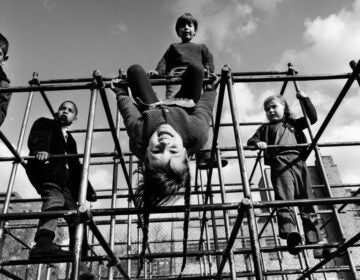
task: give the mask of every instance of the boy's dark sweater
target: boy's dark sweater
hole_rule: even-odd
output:
[[[213,57],[211,53],[205,44],[198,44],[191,42],[186,43],[175,43],[171,44],[158,64],[155,70],[161,75],[169,74],[170,70],[177,67],[185,67],[191,62],[196,62],[204,66],[204,69],[208,69],[212,74],[214,71],[214,66]]]

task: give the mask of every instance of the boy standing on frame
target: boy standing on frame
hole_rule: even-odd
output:
[[[59,107],[54,119],[50,119],[42,117],[36,120],[31,129],[28,141],[28,146],[30,151],[30,155],[35,156],[35,159],[29,160],[26,171],[31,182],[43,200],[42,211],[72,210],[76,210],[82,171],[82,166],[78,158],[74,157],[68,158],[49,158],[50,155],[56,155],[77,154],[77,145],[72,135],[67,132],[69,126],[77,119],[78,109],[75,103],[71,101],[64,101]],[[58,245],[54,243],[56,228],[58,224],[58,218],[45,217],[39,219],[38,229],[35,235],[35,246],[30,250],[29,257],[30,260],[41,260],[45,258],[64,258],[73,256],[74,246],[75,248],[76,227],[79,222],[79,218],[70,218],[64,217],[68,224],[70,244],[69,245],[70,251],[62,250]],[[81,264],[79,279],[95,279],[95,277],[84,264]],[[96,195],[89,181],[86,200],[90,201],[97,201]],[[86,234],[84,234],[82,256],[87,256],[87,239]]]
[[[191,63],[198,64],[203,66],[205,71],[209,71],[210,73],[214,73],[214,67],[213,56],[205,44],[197,44],[192,41],[196,34],[198,27],[198,21],[191,13],[185,13],[179,17],[176,22],[175,27],[176,32],[181,41],[180,43],[174,43],[170,45],[158,64],[155,70],[149,70],[149,76],[168,75],[175,77],[182,77],[187,67]],[[177,93],[181,85],[167,85],[166,90],[166,98],[173,98]]]

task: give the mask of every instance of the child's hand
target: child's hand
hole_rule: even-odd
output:
[[[148,76],[150,77],[154,77],[159,76],[159,75],[158,71],[154,70],[149,70],[147,73]]]
[[[122,87],[121,88],[120,82],[124,81],[123,80],[119,78],[114,78],[116,79],[112,79],[112,81],[110,83],[110,87],[113,92],[117,95],[127,95],[127,94],[126,90]]]
[[[304,98],[308,96],[302,91],[300,89],[299,91],[297,91],[296,96],[299,100],[299,98]]]
[[[209,78],[211,81],[211,83],[206,85],[205,88],[205,90],[216,90],[216,89],[219,84],[221,80],[220,77],[219,77],[214,73],[209,73]]]
[[[49,153],[45,151],[40,151],[35,154],[35,158],[42,161],[47,161],[49,157]]]
[[[256,145],[258,149],[263,150],[267,149],[267,145],[266,142],[260,141],[261,142],[257,142]]]

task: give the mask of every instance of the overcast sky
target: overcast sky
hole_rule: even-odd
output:
[[[153,69],[170,43],[179,41],[174,30],[175,19],[184,12],[189,12],[199,19],[199,29],[195,41],[205,43],[214,55],[216,72],[219,73],[223,65],[228,64],[233,72],[275,70],[284,71],[288,62],[292,62],[300,74],[340,74],[350,72],[349,61],[360,57],[360,0],[253,0],[246,1],[224,0],[203,0],[177,1],[155,0],[150,1],[130,0],[97,1],[87,0],[2,0],[0,11],[0,32],[10,40],[9,59],[4,68],[14,87],[27,85],[34,71],[38,72],[41,80],[52,79],[90,77],[94,69],[98,69],[107,77],[115,77],[119,68],[126,68],[135,63],[143,65],[145,69]],[[359,86],[355,82],[320,141],[360,141],[360,103]],[[265,121],[262,102],[266,96],[280,92],[281,83],[263,83],[258,85],[252,84],[235,84],[239,117],[241,121]],[[319,113],[319,121],[313,128],[315,134],[344,84],[345,80],[319,82],[303,82],[299,85],[312,99]],[[356,183],[360,181],[359,163],[360,151],[357,147],[321,149],[323,155],[332,155],[339,168],[344,182]],[[8,116],[1,129],[16,147],[27,93],[14,93],[9,109]],[[79,121],[73,125],[74,129],[85,128],[89,103],[89,91],[71,92],[48,92],[49,98],[55,108],[63,99],[74,99],[80,106]],[[111,188],[111,169],[102,166],[92,168],[90,178],[98,188]],[[34,96],[34,104],[30,115],[29,126],[40,116],[51,116],[38,93]],[[112,151],[111,136],[105,133],[95,135],[93,152]],[[21,168],[14,189],[27,197],[35,194]],[[0,163],[0,190],[5,191],[7,184],[10,164]],[[294,112],[300,113],[299,106],[294,99],[295,91],[290,83],[286,95]],[[99,101],[95,127],[107,127]],[[236,169],[235,164],[224,169],[226,178],[230,178]],[[256,128],[244,129],[242,136],[244,143]],[[232,144],[226,139],[223,132],[219,140],[220,147]],[[75,135],[81,153],[83,148],[83,137]],[[0,155],[9,155],[7,149],[0,142]],[[108,92],[114,114],[116,109],[114,96]],[[127,151],[127,138],[124,133],[120,142]],[[230,120],[226,103],[222,119]],[[26,137],[22,153],[27,156]],[[312,156],[309,160],[310,166],[314,161]]]

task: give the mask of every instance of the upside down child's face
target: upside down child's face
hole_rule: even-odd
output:
[[[184,165],[184,161],[187,155],[186,149],[184,148],[183,143],[182,137],[175,131],[173,127],[167,124],[162,124],[152,135],[150,138],[149,143],[146,154],[149,168],[160,167],[165,166],[169,164],[172,169],[178,170],[182,169]]]
[[[284,111],[285,107],[280,101],[276,99],[273,99],[267,103],[264,108],[266,113],[266,116],[270,123],[273,123],[278,122],[282,120],[284,116]]]
[[[76,120],[77,115],[77,111],[73,103],[69,102],[63,102],[65,103],[61,104],[59,108],[56,116],[56,120],[62,125],[67,126],[71,125],[74,120]]]

